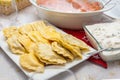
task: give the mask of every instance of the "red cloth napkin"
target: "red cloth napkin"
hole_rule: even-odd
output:
[[[64,31],[69,34],[73,35],[73,36],[77,37],[77,38],[82,40],[92,47],[92,46],[86,36],[84,30],[74,30],[62,29]],[[107,63],[101,59],[101,57],[97,54],[92,56],[87,60],[89,61],[96,64],[101,66],[105,68],[107,68]]]

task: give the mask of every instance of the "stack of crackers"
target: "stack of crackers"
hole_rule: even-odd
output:
[[[0,0],[0,14],[3,14],[8,15],[13,12],[14,12],[15,9],[12,7],[12,0]],[[16,0],[16,5],[17,3],[18,10],[20,10],[30,5],[31,5],[29,1],[30,0]]]

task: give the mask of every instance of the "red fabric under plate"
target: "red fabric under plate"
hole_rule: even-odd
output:
[[[82,40],[87,43],[87,44],[91,46],[90,42],[89,41],[86,37],[84,30],[71,30],[63,29],[64,32],[65,30],[65,32],[74,36]],[[101,66],[105,68],[107,68],[107,63],[101,59],[99,55],[97,54],[92,56],[87,60],[89,61],[96,64]]]

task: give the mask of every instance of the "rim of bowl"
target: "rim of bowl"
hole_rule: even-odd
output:
[[[87,14],[96,13],[105,12],[111,10],[113,8],[114,8],[115,5],[113,5],[113,7],[106,9],[104,9],[104,7],[101,9],[96,11],[84,12],[78,12],[80,13],[72,12],[62,12],[54,10],[52,10],[42,6],[40,6],[34,1],[36,0],[29,0],[35,7],[40,8],[44,10],[46,10],[52,12],[63,14]]]

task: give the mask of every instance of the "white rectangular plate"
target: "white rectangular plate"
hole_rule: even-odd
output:
[[[66,70],[73,67],[74,66],[86,60],[87,58],[88,60],[88,56],[84,56],[83,54],[83,58],[80,60],[75,60],[71,62],[67,63],[63,66],[59,66],[45,67],[45,72],[43,73],[38,73],[34,75],[35,80],[38,79],[43,80],[48,79]],[[32,72],[28,72],[23,69],[22,68],[19,63],[19,55],[17,55],[13,54],[9,48],[7,42],[6,44],[5,38],[2,31],[0,33],[0,39],[1,37],[0,41],[0,45],[1,47],[4,51],[13,61],[14,62],[15,62],[18,67],[29,77],[30,77],[34,74]],[[94,49],[90,47],[90,51],[88,52],[96,51]]]

